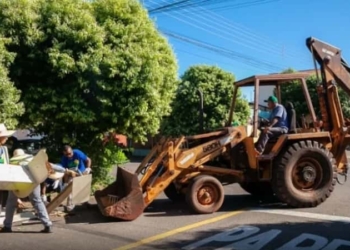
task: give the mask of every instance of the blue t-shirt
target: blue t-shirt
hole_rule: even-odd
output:
[[[82,173],[86,170],[85,162],[88,158],[83,152],[77,149],[73,149],[73,157],[71,158],[69,158],[65,156],[63,156],[61,160],[61,164],[64,168],[68,168],[69,170],[78,171],[78,170]]]
[[[288,129],[288,126],[287,113],[285,109],[281,104],[277,104],[275,108],[272,111],[270,117],[270,121],[272,124],[273,119],[276,118],[278,119],[278,122],[272,127],[279,127]]]

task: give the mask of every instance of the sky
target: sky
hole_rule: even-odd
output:
[[[214,65],[234,74],[237,80],[254,75],[276,73],[288,68],[299,70],[314,69],[312,56],[305,43],[307,38],[311,36],[340,48],[345,61],[350,61],[350,34],[349,30],[350,18],[349,12],[350,8],[350,1],[344,0],[219,0],[214,5],[212,0],[206,0],[212,4],[178,10],[149,13],[160,31],[164,32],[176,55],[179,66],[179,75],[183,74],[188,67],[199,64]],[[148,10],[157,8],[180,0],[140,0]],[[227,51],[225,56],[219,53],[175,38],[168,34],[184,37],[191,40],[196,40],[196,44],[219,47]],[[253,95],[250,88],[242,93],[250,102]],[[236,7],[243,4],[247,6]],[[197,0],[186,0],[196,2]]]

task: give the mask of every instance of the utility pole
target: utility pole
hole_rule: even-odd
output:
[[[204,129],[204,107],[203,94],[202,90],[198,89],[197,92],[199,96],[200,99],[199,108],[200,117],[199,118],[200,132],[203,133]]]

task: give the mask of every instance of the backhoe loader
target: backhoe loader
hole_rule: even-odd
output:
[[[314,207],[325,201],[331,194],[339,178],[347,176],[347,166],[346,147],[350,144],[349,120],[344,118],[339,100],[337,83],[350,96],[350,69],[342,58],[340,49],[313,38],[308,38],[306,44],[313,56],[319,85],[314,91],[317,91],[321,115],[321,120],[317,119],[310,96],[306,80],[309,74],[301,73],[260,75],[247,78],[236,82],[228,120],[226,126],[216,131],[192,136],[184,136],[177,138],[162,138],[145,158],[134,174],[118,167],[116,181],[102,190],[96,191],[95,195],[99,208],[103,215],[130,221],[139,217],[147,206],[163,192],[173,201],[186,201],[191,209],[197,213],[214,213],[220,209],[224,200],[223,185],[238,183],[247,191],[254,195],[273,195],[289,206],[299,208]],[[256,155],[254,145],[264,124],[258,116],[259,87],[264,86],[275,86],[276,95],[281,104],[281,85],[290,83],[299,81],[312,122],[312,129],[304,126],[289,129],[289,132],[269,141],[262,155]],[[231,127],[237,97],[238,89],[246,86],[254,86],[254,111],[252,125]],[[316,68],[316,61],[321,69]]]

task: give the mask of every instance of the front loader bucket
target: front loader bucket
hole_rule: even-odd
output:
[[[111,184],[104,189],[96,191],[94,195],[100,210],[104,216],[112,217],[128,221],[134,220],[142,214],[145,207],[142,190],[137,175],[129,172],[118,166],[116,181]]]

